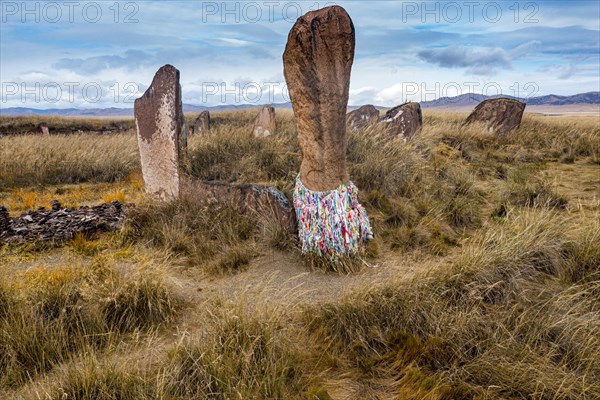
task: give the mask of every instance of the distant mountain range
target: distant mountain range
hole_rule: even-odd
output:
[[[7,116],[16,116],[39,115],[76,117],[133,117],[133,108],[107,108],[85,109],[74,108],[64,109],[41,109],[17,107],[0,109],[0,115]],[[571,96],[549,95],[522,99],[516,98],[530,105],[537,105],[556,106],[580,104],[600,104],[600,91],[577,94]],[[488,96],[472,93],[451,97],[444,97],[431,101],[420,102],[422,108],[456,108],[474,106],[487,99],[502,97],[515,98],[515,97],[502,95]],[[207,106],[184,104],[183,108],[184,112],[219,111],[253,109],[262,107],[263,105],[254,104]],[[291,108],[291,102],[272,104],[276,108]],[[349,106],[348,109],[354,109],[360,106]],[[383,106],[375,106],[380,109],[390,108]]]
[[[444,97],[431,101],[421,102],[422,108],[451,107],[457,107],[474,106],[487,99],[504,97],[516,99],[524,102],[528,105],[536,105],[555,106],[579,104],[600,104],[600,92],[588,92],[569,96],[549,95],[534,97],[527,99],[504,95],[487,96],[473,93],[465,94],[453,97]]]

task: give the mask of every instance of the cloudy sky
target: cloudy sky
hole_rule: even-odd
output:
[[[351,81],[350,104],[356,105],[368,103],[389,106],[408,100],[422,101],[469,92],[492,94],[500,93],[525,97],[552,94],[566,95],[600,90],[600,7],[597,1],[382,1],[208,1],[19,1],[1,0],[0,5],[0,49],[1,107],[63,108],[132,107],[133,100],[145,91],[158,67],[168,63],[180,69],[184,103],[200,105],[283,102],[287,100],[281,57],[289,30],[298,16],[310,10],[333,4],[345,7],[356,27],[356,51]]]

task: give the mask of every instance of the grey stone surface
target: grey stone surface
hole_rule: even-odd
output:
[[[142,97],[135,100],[134,109],[142,170],[146,192],[155,195],[164,200],[175,198],[179,196],[179,167],[181,153],[185,151],[187,139],[182,108],[181,89],[179,82],[179,71],[171,65],[165,65],[158,70],[151,84]]]
[[[257,116],[254,124],[253,133],[255,137],[264,137],[269,136],[275,133],[276,129],[275,109],[270,105],[265,105],[261,110]]]
[[[73,239],[78,232],[88,235],[118,229],[124,220],[127,206],[117,201],[92,207],[85,206],[78,209],[63,208],[58,201],[53,201],[51,211],[43,208],[28,211],[15,218],[10,217],[5,207],[0,206],[0,243],[17,244],[44,242],[51,242],[58,243]]]
[[[203,134],[207,133],[210,129],[211,122],[210,118],[210,114],[209,111],[205,110],[200,113],[196,119],[194,125],[192,133],[195,134]]]
[[[263,218],[274,217],[284,229],[291,233],[297,233],[297,223],[294,209],[291,203],[283,193],[275,188],[267,186],[254,184],[232,184],[223,182],[191,180],[186,180],[182,188],[195,196],[193,197],[199,201],[223,203],[231,204],[237,209],[243,212],[251,212],[256,213]]]

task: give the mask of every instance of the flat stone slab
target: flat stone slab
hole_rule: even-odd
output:
[[[195,194],[195,198],[200,201],[223,203],[228,203],[237,209],[242,212],[252,212],[262,216],[273,216],[281,225],[285,229],[291,233],[297,233],[296,217],[293,205],[282,192],[273,187],[254,184],[231,184],[222,182],[212,181],[187,180],[183,187]]]
[[[151,84],[142,97],[135,100],[134,109],[143,176],[146,192],[155,195],[164,200],[176,198],[179,194],[179,170],[181,141],[186,139],[182,128],[184,119],[182,109],[181,88],[179,82],[179,71],[171,65],[165,65],[158,70]]]
[[[41,209],[28,211],[15,218],[10,217],[6,208],[0,206],[0,243],[17,244],[44,242],[59,243],[73,239],[77,233],[89,235],[101,232],[114,231],[121,227],[126,213],[126,209],[131,205],[124,205],[117,201],[92,207],[84,206],[77,209],[64,208],[55,200],[51,210]]]
[[[495,98],[486,100],[477,105],[473,112],[467,118],[465,124],[470,124],[474,122],[480,122],[485,124],[489,132],[500,135],[507,134],[517,129],[520,125],[526,104],[517,100],[508,98]]]

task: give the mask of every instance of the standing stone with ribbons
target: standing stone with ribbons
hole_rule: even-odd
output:
[[[306,13],[297,20],[290,32],[283,58],[285,76],[296,120],[299,141],[303,158],[294,193],[294,200],[303,252],[328,256],[335,260],[348,255],[354,255],[364,248],[365,241],[373,237],[366,211],[358,202],[356,188],[349,180],[346,164],[346,113],[349,91],[349,83],[355,45],[355,32],[353,23],[346,11],[337,5]]]
[[[135,100],[134,110],[143,177],[146,192],[155,195],[164,200],[173,199],[179,197],[179,174],[180,152],[184,150],[186,138],[184,128],[184,118],[182,109],[181,88],[179,82],[179,71],[171,65],[165,65],[158,70],[151,84],[142,97]]]

